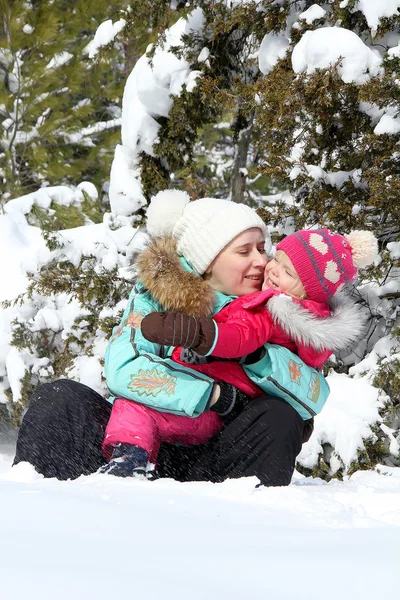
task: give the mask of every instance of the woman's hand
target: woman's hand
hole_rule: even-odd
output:
[[[216,325],[211,317],[198,318],[181,313],[167,312],[154,312],[145,316],[141,323],[141,330],[142,334],[147,340],[161,345],[176,346],[193,349],[198,354],[204,356],[211,350],[214,344],[216,333]]]
[[[250,398],[240,390],[231,384],[219,381],[219,382],[215,384],[209,405],[209,410],[216,412],[223,420],[226,424],[230,422],[240,414],[247,405],[250,400]]]
[[[221,389],[219,385],[217,384],[215,384],[213,390],[213,392],[211,396],[210,402],[209,404],[210,408],[214,405],[215,405],[218,400],[220,396]]]

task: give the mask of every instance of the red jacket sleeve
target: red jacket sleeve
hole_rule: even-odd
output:
[[[317,350],[308,345],[308,346],[297,344],[297,354],[305,363],[311,367],[322,368],[323,364],[327,361],[332,354],[332,350],[325,349]],[[313,301],[307,299],[300,302],[300,304],[306,308],[310,312],[321,318],[327,318],[330,314],[329,306],[325,303],[321,303]]]
[[[229,314],[226,318],[220,320],[218,315],[214,316],[218,331],[217,341],[211,353],[209,354],[222,358],[238,358],[250,354],[262,346],[268,341],[272,334],[274,329],[272,318],[264,306],[259,306],[252,310],[241,309]]]
[[[300,346],[300,344],[297,348],[297,354],[308,366],[318,368],[322,368],[323,364],[327,361],[332,354],[332,350],[324,350],[318,351],[313,348],[309,346]]]

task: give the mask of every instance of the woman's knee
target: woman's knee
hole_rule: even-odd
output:
[[[297,411],[287,402],[280,398],[268,395],[265,395],[250,402],[247,408],[258,413],[265,416],[269,423],[276,423],[280,425],[280,429],[289,431],[294,428],[303,431],[304,425],[304,421]]]
[[[63,407],[75,402],[77,398],[75,387],[76,382],[63,379],[52,382],[42,384],[37,387],[32,395],[29,406],[30,409],[35,409],[46,408],[46,412],[53,409],[59,410]]]
[[[37,387],[32,396],[29,408],[47,413],[59,413],[68,410],[73,410],[78,409],[92,405],[98,407],[104,407],[109,404],[95,391],[85,385],[75,381],[65,379],[61,379],[50,383],[44,383]]]

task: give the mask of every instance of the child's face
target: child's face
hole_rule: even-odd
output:
[[[305,291],[303,286],[291,261],[285,252],[279,250],[271,261],[266,265],[265,270],[264,281],[262,289],[273,289],[297,298],[305,297]]]

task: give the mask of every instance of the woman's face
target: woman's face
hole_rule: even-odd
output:
[[[251,228],[240,234],[221,251],[207,270],[204,277],[208,284],[214,289],[228,295],[240,296],[252,293],[260,290],[263,280],[264,269],[267,261],[264,236],[259,228]]]

